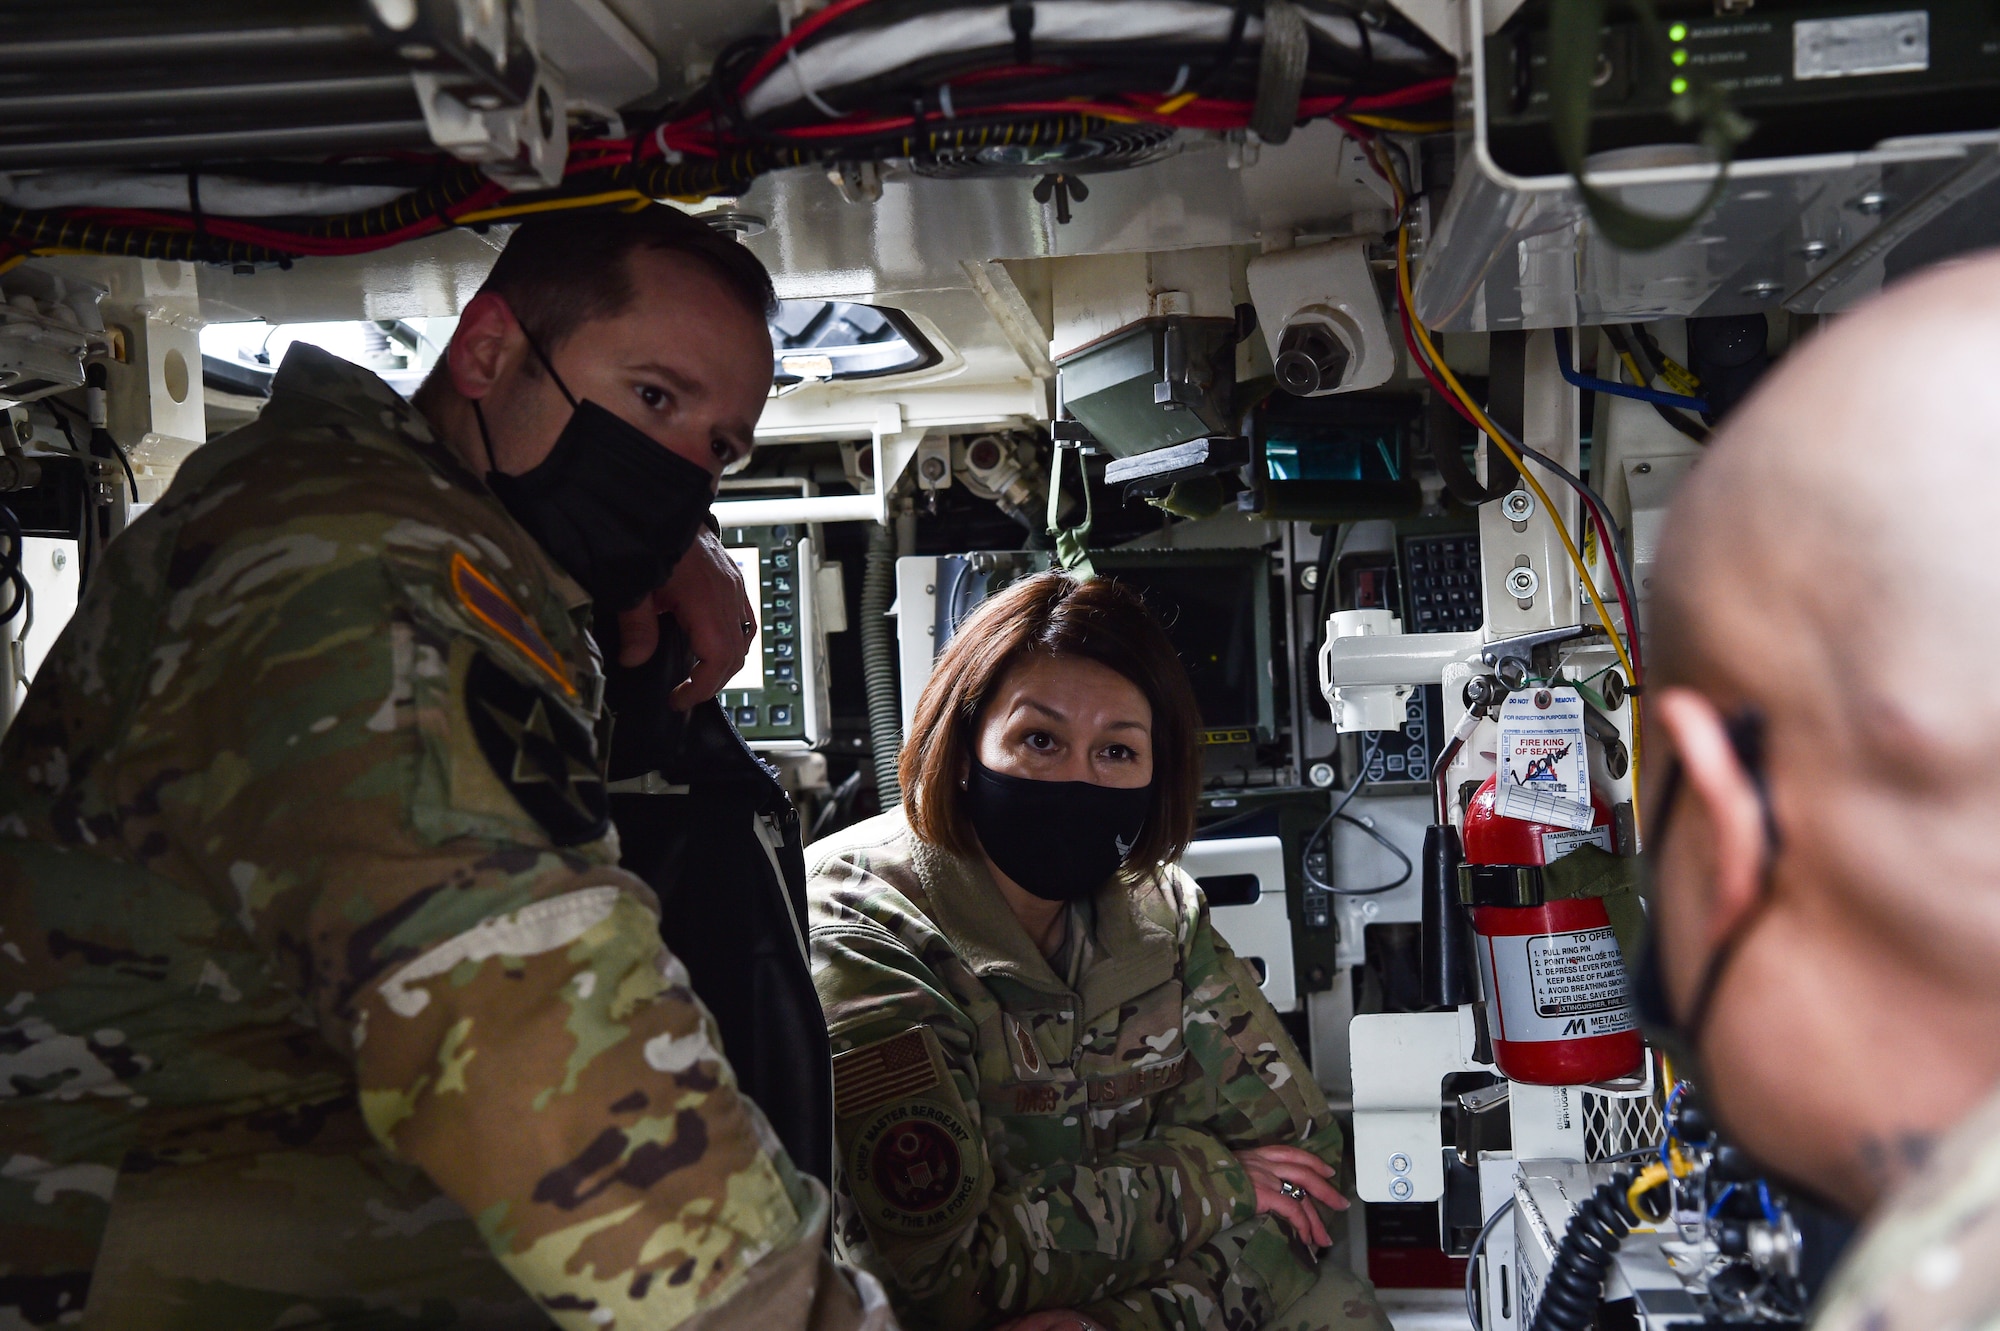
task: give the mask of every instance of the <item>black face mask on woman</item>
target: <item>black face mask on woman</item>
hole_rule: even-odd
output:
[[[615,611],[629,610],[666,581],[674,565],[694,542],[714,497],[711,475],[594,401],[577,401],[534,338],[527,342],[574,410],[545,460],[519,476],[490,469],[485,482],[509,513],[599,605]],[[494,454],[479,400],[472,403],[491,466]]]
[[[983,849],[997,867],[1023,889],[1044,900],[1067,902],[1090,896],[1120,868],[1138,839],[1152,805],[1153,786],[1122,788],[1089,783],[1034,780],[992,772],[974,756],[964,794],[969,817]]]

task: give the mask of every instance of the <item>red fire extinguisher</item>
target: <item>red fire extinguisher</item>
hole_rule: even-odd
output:
[[[1610,810],[1593,797],[1593,827],[1577,830],[1500,816],[1496,810],[1496,778],[1490,776],[1473,797],[1464,817],[1461,898],[1469,905],[1496,1066],[1509,1079],[1540,1085],[1578,1085],[1634,1073],[1643,1060],[1643,1041],[1633,1012],[1626,969],[1601,898],[1545,899],[1542,868],[1585,843],[1612,849]]]

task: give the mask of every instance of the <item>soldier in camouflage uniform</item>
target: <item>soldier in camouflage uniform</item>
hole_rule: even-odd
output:
[[[584,594],[493,498],[438,426],[367,372],[302,344],[286,357],[260,420],[194,454],[165,498],[114,543],[0,750],[0,1327],[443,1328],[883,1327],[881,1291],[834,1268],[824,1253],[826,1191],[793,1170],[758,1109],[739,1094],[707,1013],[660,942],[654,896],[618,864],[593,737],[600,680]],[[750,302],[681,242],[628,250],[631,300],[685,299],[732,357],[770,360]],[[754,417],[757,377],[746,370],[741,395]]]
[[[899,810],[811,846],[811,953],[835,1051],[836,1130],[843,1169],[836,1226],[841,1253],[881,1277],[908,1323],[957,1331],[1065,1309],[1023,1325],[1197,1331],[1267,1327],[1387,1329],[1365,1281],[1300,1241],[1308,1229],[1325,1243],[1324,1213],[1286,1222],[1262,1204],[1246,1151],[1298,1148],[1322,1181],[1339,1161],[1343,1138],[1324,1097],[1248,967],[1215,932],[1199,887],[1159,853],[1177,853],[1193,810],[1192,707],[1173,651],[1130,593],[1053,574],[1018,584],[966,621],[938,664],[903,753],[904,790],[931,840]],[[1000,870],[986,853],[987,830],[972,855],[946,848],[954,771],[1003,721],[1022,668],[1051,672],[1033,696],[1072,713],[1069,723],[1040,720],[1066,752],[1090,747],[1075,715],[1086,705],[1071,656],[1088,668],[1116,638],[1143,639],[1151,661],[1117,662],[1135,699],[1151,693],[1154,786],[1135,792],[1146,829],[1117,876],[1080,879],[1089,892],[1054,912],[1048,949],[1015,906],[1030,870]],[[1084,782],[1055,783],[1045,771],[1037,781],[1067,798],[1093,798]],[[1061,839],[1060,814],[1023,830]],[[1115,726],[1111,752],[1145,743]],[[1276,1184],[1303,1210],[1314,1205],[1296,1185]],[[1057,742],[1036,731],[1025,742],[1054,753]]]

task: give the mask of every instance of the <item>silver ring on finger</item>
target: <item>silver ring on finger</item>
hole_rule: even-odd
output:
[[[1279,1190],[1286,1197],[1295,1200],[1303,1200],[1306,1196],[1304,1189],[1289,1180],[1281,1180],[1279,1184]]]

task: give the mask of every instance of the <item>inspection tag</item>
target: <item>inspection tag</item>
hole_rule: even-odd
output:
[[[1582,698],[1572,686],[1522,688],[1509,694],[1501,707],[1499,764],[1495,811],[1502,816],[1582,831],[1593,823],[1586,757]]]

